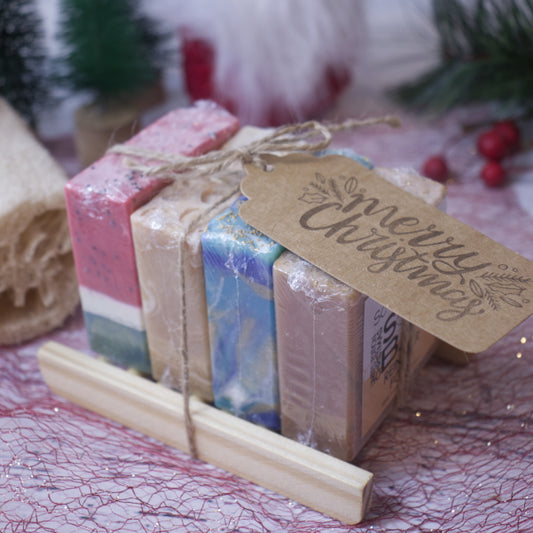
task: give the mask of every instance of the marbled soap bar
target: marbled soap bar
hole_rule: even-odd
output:
[[[239,196],[239,184],[243,176],[242,170],[238,168],[211,175],[180,179],[163,190],[131,216],[133,236],[153,378],[170,387],[181,389],[183,355],[186,351],[189,367],[189,391],[207,401],[213,401],[209,339],[204,274],[201,244],[201,234],[209,220],[234,203]],[[232,149],[251,142],[265,135],[265,131],[258,128],[244,127],[222,149]]]
[[[216,406],[242,418],[275,430],[279,430],[279,396],[272,283],[272,265],[283,250],[281,246],[247,224],[238,215],[239,205],[245,200],[241,198],[231,207],[212,220],[202,236],[202,243],[208,311],[214,398]]]
[[[83,310],[91,348],[118,363],[133,367],[147,374],[150,370],[150,366],[130,223],[130,215],[168,184],[168,180],[142,176],[123,165],[124,156],[108,154],[67,183],[65,191],[74,254]],[[157,152],[194,156],[219,147],[238,129],[238,120],[221,108],[209,102],[200,102],[195,107],[176,110],[166,115],[128,141],[130,145]]]

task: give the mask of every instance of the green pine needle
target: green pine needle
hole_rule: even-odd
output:
[[[413,82],[405,84],[393,90],[391,95],[405,105],[421,110],[444,111],[458,105],[482,102],[498,102],[507,106],[521,107],[526,111],[533,111],[533,0],[478,0],[474,3],[465,3],[458,0],[433,0],[433,19],[440,38],[441,64]]]

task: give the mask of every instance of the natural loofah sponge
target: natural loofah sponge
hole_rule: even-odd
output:
[[[0,197],[0,344],[12,344],[22,342],[38,336],[60,325],[75,309],[79,301],[76,276],[73,262],[63,190],[67,176],[28,129],[26,125],[5,100],[0,99],[0,183],[2,190]]]

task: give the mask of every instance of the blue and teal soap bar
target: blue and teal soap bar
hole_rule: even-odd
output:
[[[242,197],[211,221],[202,236],[202,244],[208,313],[214,399],[216,406],[242,418],[274,430],[280,429],[278,373],[277,366],[272,267],[284,248],[244,222],[238,213],[239,207],[246,198]]]

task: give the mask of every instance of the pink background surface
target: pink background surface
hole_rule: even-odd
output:
[[[454,367],[434,359],[420,372],[404,405],[389,417],[356,459],[356,464],[376,474],[373,501],[367,520],[356,526],[347,526],[212,466],[194,461],[187,455],[87,411],[50,393],[39,372],[35,353],[45,340],[52,339],[86,351],[87,343],[80,312],[61,329],[22,346],[0,348],[0,530],[5,533],[24,532],[230,532],[386,531],[390,532],[463,531],[503,532],[533,531],[533,388],[533,321],[532,317],[483,354],[476,355],[467,367]],[[448,213],[533,260],[533,226],[531,216],[520,205],[514,184],[531,184],[532,175],[529,167],[515,174],[510,185],[500,190],[486,189],[477,177],[481,163],[474,152],[475,133],[462,134],[460,125],[483,117],[472,112],[453,114],[432,124],[405,117],[402,130],[376,127],[336,136],[335,146],[351,146],[381,166],[411,166],[418,169],[426,157],[438,151],[448,157],[456,177],[449,185]],[[71,175],[77,170],[68,138],[47,143]],[[334,116],[351,115],[350,108],[340,106]]]

